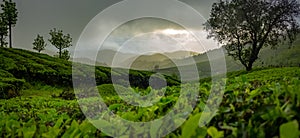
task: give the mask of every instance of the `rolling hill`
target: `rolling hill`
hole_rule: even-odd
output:
[[[173,60],[183,59],[187,57],[190,57],[194,55],[197,55],[198,53],[190,51],[180,51],[170,52],[158,53],[154,52],[144,53],[124,53],[124,52],[107,49],[103,49],[98,52],[97,57],[96,59],[83,58],[79,57],[75,58],[75,61],[78,62],[85,64],[92,65],[94,64],[98,66],[113,67],[139,70],[152,71],[157,64],[160,68],[168,68],[173,67],[175,66],[172,61]],[[185,66],[185,63],[181,64]]]
[[[68,88],[73,88],[72,75],[73,71],[78,75],[79,73],[79,78],[85,78],[87,72],[91,70],[95,70],[95,78],[97,85],[106,84],[112,83],[112,76],[118,81],[114,83],[126,86],[133,86],[141,88],[147,88],[149,85],[149,79],[155,72],[138,71],[134,70],[120,69],[113,69],[106,67],[101,67],[99,66],[95,67],[83,64],[75,63],[76,67],[72,70],[72,62],[63,60],[44,54],[37,53],[25,50],[19,49],[0,48],[0,98],[5,98],[14,97],[20,94],[19,91],[22,90],[23,86],[28,86],[38,84],[36,83],[41,83],[45,85],[56,86]],[[165,76],[168,85],[175,85],[179,84],[179,81],[169,76]],[[129,78],[130,83],[125,79]],[[161,80],[160,77],[156,79]]]
[[[254,64],[254,68],[267,67],[291,67],[300,66],[300,37],[298,37],[298,39],[291,45],[287,43],[284,43],[280,45],[276,48],[267,47],[262,49],[259,54],[259,58]],[[182,68],[187,70],[182,70],[185,72],[189,72],[189,69],[194,65],[188,61],[195,61],[197,67],[199,71],[199,75],[201,79],[202,78],[209,77],[211,73],[210,70],[210,62],[207,55],[209,54],[212,55],[217,55],[213,53],[221,49],[215,49],[199,55],[183,59],[179,59],[175,62],[180,63],[182,63],[177,65],[179,66],[168,68],[163,68],[159,70],[159,72],[170,75],[175,75],[179,76],[178,68]],[[240,70],[244,70],[244,68],[240,62],[234,60],[230,57],[226,55],[225,56],[227,72],[237,71]],[[211,60],[212,61],[217,63],[222,60],[220,59],[222,58],[216,57]],[[226,52],[226,51],[223,47],[222,50]],[[170,65],[165,65],[168,66],[172,66],[172,64],[168,64]]]
[[[156,67],[158,67],[160,72],[169,75],[179,75],[178,68],[183,68],[185,72],[189,72],[189,68],[195,63],[199,70],[199,74],[201,78],[210,76],[210,62],[207,55],[218,55],[214,53],[219,50],[223,50],[225,53],[225,58],[226,62],[227,72],[242,70],[244,69],[243,65],[238,61],[233,60],[232,58],[226,55],[226,51],[223,47],[219,49],[211,50],[205,53],[200,54],[196,54],[190,51],[179,51],[167,53],[149,53],[145,55],[132,54],[128,53],[117,52],[112,50],[104,50],[99,52],[97,60],[98,61],[97,65],[103,66],[104,65],[99,63],[110,63],[106,66],[110,66],[114,58],[115,58],[115,64],[117,67],[128,68],[139,70],[152,71]],[[269,47],[264,48],[260,51],[259,58],[254,64],[254,67],[279,67],[283,66],[287,67],[292,66],[300,66],[300,37],[291,45],[287,43],[280,44],[276,49]],[[221,61],[221,57],[211,56],[210,60],[217,63]],[[118,57],[113,57],[117,53]]]

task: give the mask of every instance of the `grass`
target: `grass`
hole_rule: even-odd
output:
[[[22,97],[51,97],[52,95],[56,95],[60,94],[63,90],[62,88],[57,88],[50,86],[45,86],[41,88],[35,88],[27,89],[22,91]]]

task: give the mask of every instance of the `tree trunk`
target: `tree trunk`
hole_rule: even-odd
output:
[[[4,47],[3,36],[2,34],[0,39],[1,47]]]
[[[251,71],[253,67],[253,63],[255,62],[250,61],[248,65],[247,67],[246,65],[246,71]]]
[[[252,66],[247,66],[246,69],[246,71],[251,71],[252,70]]]
[[[63,49],[59,48],[59,58],[63,57],[62,56],[62,50]]]
[[[12,48],[12,31],[11,24],[9,24],[9,47]]]

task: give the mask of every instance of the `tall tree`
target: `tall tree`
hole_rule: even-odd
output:
[[[6,23],[3,18],[3,14],[0,14],[0,46],[3,47],[7,45],[6,38],[8,35],[8,28]]]
[[[3,0],[4,4],[1,4],[2,9],[3,13],[3,18],[7,25],[8,25],[9,33],[9,47],[12,48],[12,27],[14,27],[17,21],[18,13],[16,7],[16,3],[11,0],[8,1],[4,0]]]
[[[44,40],[43,36],[37,35],[37,37],[38,38],[34,39],[33,45],[33,49],[38,51],[39,53],[43,50],[45,50],[45,48],[47,45]]]
[[[215,38],[220,44],[225,45],[228,55],[233,57],[235,60],[239,60],[245,67],[247,71],[252,70],[253,63],[257,60],[260,50],[264,47],[270,46],[274,48],[282,42],[289,40],[293,42],[299,32],[299,22],[296,21],[300,14],[300,6],[297,0],[221,0],[218,2],[213,4],[211,14],[206,24],[206,29],[209,33],[208,38]]]
[[[59,51],[58,54],[59,52],[59,58],[62,58],[62,50],[71,46],[72,46],[72,39],[70,35],[71,34],[64,35],[62,30],[56,30],[56,28],[52,29],[54,30],[50,30],[50,33],[49,33],[51,37],[49,40],[50,43],[56,47]]]

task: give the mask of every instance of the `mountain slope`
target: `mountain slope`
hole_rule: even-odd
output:
[[[121,51],[117,51],[108,49],[103,49],[98,52],[97,57],[96,59],[82,58],[79,57],[75,58],[75,61],[78,62],[85,64],[92,65],[95,63],[98,66],[116,67],[123,68],[128,68],[138,70],[144,70],[151,71],[153,70],[155,65],[157,65],[162,68],[168,68],[173,67],[175,66],[172,61],[173,60],[183,59],[190,56],[198,54],[198,53],[190,51],[182,51],[168,52],[160,53],[156,52],[142,53],[125,53]],[[185,63],[181,64],[184,65]]]
[[[0,48],[0,94],[6,93],[13,91],[18,94],[13,95],[19,95],[16,90],[21,89],[23,84],[22,82],[32,84],[30,85],[35,85],[35,83],[41,83],[52,86],[68,87],[71,88],[73,87],[72,74],[72,62],[63,60],[49,56],[49,55],[32,52],[26,50],[18,49]],[[106,84],[112,83],[112,77],[116,78],[118,84],[123,85],[129,86],[129,83],[124,83],[127,81],[126,78],[129,78],[131,86],[143,88],[147,88],[149,85],[149,78],[156,72],[150,72],[140,71],[121,69],[113,69],[105,67],[95,67],[87,65],[76,63],[74,70],[81,79],[86,77],[86,73],[92,70],[96,71],[95,72],[95,78],[97,85]],[[167,81],[167,85],[176,85],[180,82],[168,76],[165,76]],[[6,98],[4,97],[0,96],[0,98]]]

